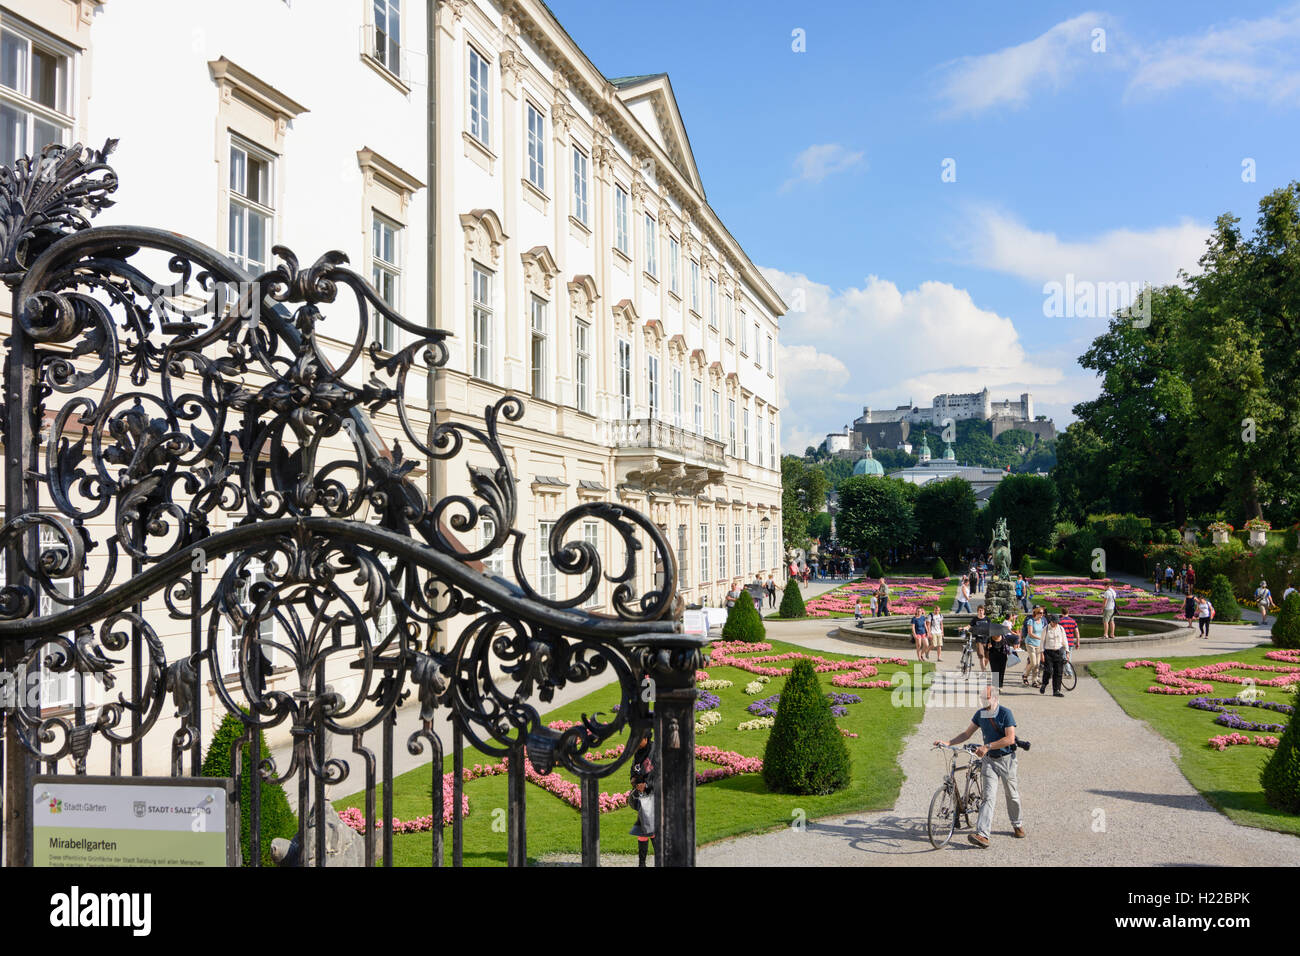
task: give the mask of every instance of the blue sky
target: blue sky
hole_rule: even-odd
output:
[[[1097,393],[1096,380],[1075,361],[1107,320],[1081,303],[1064,316],[1045,315],[1045,283],[1169,283],[1181,268],[1194,271],[1214,218],[1228,211],[1252,227],[1261,195],[1300,177],[1300,3],[1139,3],[1122,8],[1049,2],[982,4],[816,3],[800,10],[787,3],[553,1],[550,7],[600,70],[611,76],[668,71],[711,205],[789,303],[805,306],[782,319],[783,446],[796,452],[849,422],[867,404],[880,408],[988,385],[996,398],[1033,392],[1037,409],[1065,425],[1072,405]],[[805,52],[794,52],[794,30],[803,30]]]

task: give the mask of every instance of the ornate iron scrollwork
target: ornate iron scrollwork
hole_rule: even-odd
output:
[[[326,253],[305,268],[286,247],[273,248],[278,264],[256,276],[193,239],[153,228],[88,225],[118,185],[102,149],[54,146],[0,174],[0,276],[14,288],[15,316],[7,371],[30,367],[30,381],[7,381],[6,445],[26,426],[45,445],[40,468],[9,467],[7,481],[27,484],[23,510],[7,514],[0,538],[11,563],[0,594],[0,641],[28,640],[25,664],[117,692],[93,711],[43,718],[32,708],[14,708],[23,742],[48,763],[70,756],[80,771],[95,736],[120,749],[139,742],[157,722],[169,695],[181,724],[172,739],[173,772],[199,738],[199,677],[204,664],[223,706],[253,729],[288,724],[296,741],[289,767],[263,760],[264,777],[283,780],[302,774],[338,783],[347,767],[319,752],[319,732],[361,739],[414,691],[425,727],[407,743],[415,753],[441,706],[481,748],[498,753],[524,742],[539,770],[557,763],[582,774],[611,774],[619,762],[590,763],[584,753],[647,717],[638,699],[639,665],[619,640],[641,632],[672,632],[677,604],[674,554],[658,528],[635,511],[610,503],[584,503],[557,519],[549,553],[556,572],[581,582],[568,599],[547,599],[528,581],[513,473],[497,425],[523,416],[523,402],[508,395],[486,409],[482,426],[448,421],[419,434],[408,413],[407,384],[433,374],[447,361],[446,332],[413,323],[389,307],[338,251]],[[598,676],[616,678],[622,701],[612,716],[590,715],[562,734],[542,726],[533,700],[548,701],[558,688]],[[417,459],[454,459],[471,442],[485,450],[496,466],[469,469],[470,492],[430,502],[411,476]],[[202,621],[201,645],[172,661],[140,607],[157,594],[172,619]],[[607,571],[601,551],[564,535],[584,520],[603,521],[623,545],[624,563]],[[511,553],[516,583],[486,576],[477,562],[500,547]],[[612,617],[579,611],[603,579],[613,583]],[[403,329],[411,343],[388,355],[374,341],[379,320]],[[226,566],[212,594],[201,594],[200,566],[218,560]],[[324,683],[339,659],[355,679],[346,694]],[[401,435],[388,442],[373,425],[380,412],[395,412]],[[659,579],[644,595],[636,588],[645,548]],[[490,541],[468,549],[459,541],[488,519],[495,530]],[[438,633],[459,625],[449,650],[439,650]],[[134,660],[132,681],[115,680],[128,657]]]

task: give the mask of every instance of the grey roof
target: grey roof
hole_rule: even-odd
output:
[[[580,489],[599,492],[607,492],[609,489],[597,481],[585,479],[579,479],[578,485]]]
[[[666,76],[666,72],[657,72],[659,73],[645,74],[613,78],[609,78],[609,82],[614,86],[621,89],[629,86],[633,86],[646,81]]]
[[[569,485],[562,477],[542,475],[537,475],[533,480],[533,484],[538,484],[559,487],[569,487]]]

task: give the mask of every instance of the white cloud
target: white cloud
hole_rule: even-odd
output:
[[[936,392],[976,391],[987,385],[998,396],[1063,388],[1065,360],[1028,354],[1011,319],[977,306],[966,290],[933,280],[905,292],[889,281],[871,275],[863,286],[836,291],[805,276],[768,268],[761,271],[786,302],[805,305],[803,311],[789,313],[781,322],[782,419],[784,448],[800,451],[853,420],[865,405],[890,408],[910,398],[927,403]]]
[[[1186,218],[1176,225],[1156,227],[1148,230],[1116,229],[1085,239],[1063,240],[1054,233],[1032,229],[1015,218],[988,207],[976,207],[971,209],[969,226],[959,245],[972,263],[1036,283],[1064,282],[1067,275],[1096,282],[1148,282],[1154,286],[1176,282],[1179,268],[1194,274],[1211,227]]]
[[[1058,89],[1075,73],[1090,61],[1108,65],[1119,61],[1115,53],[1098,54],[1093,52],[1093,29],[1104,28],[1109,18],[1103,13],[1087,12],[1055,25],[1033,40],[986,54],[962,57],[938,68],[945,78],[939,96],[946,101],[948,114],[975,114],[1000,105],[1023,106],[1034,92],[1041,88]]]
[[[1292,5],[1271,16],[1250,20],[1233,20],[1223,25],[1213,26],[1199,34],[1176,37],[1155,45],[1141,55],[1139,65],[1129,84],[1129,93],[1161,93],[1181,86],[1202,85],[1216,86],[1233,95],[1293,105],[1300,103],[1300,5]]]
[[[781,188],[785,190],[801,182],[819,183],[829,175],[849,169],[862,163],[864,156],[863,151],[852,151],[839,144],[821,144],[809,146],[799,153],[792,164],[796,173]]]

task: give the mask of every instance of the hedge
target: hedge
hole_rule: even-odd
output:
[[[936,580],[946,580],[950,577],[950,573],[942,557],[936,557],[931,572],[931,577]]]
[[[1300,648],[1300,591],[1290,595],[1282,604],[1271,630],[1271,639],[1276,646],[1284,648]]]
[[[786,584],[778,610],[778,617],[783,618],[801,618],[806,616],[806,610],[798,581],[792,577]]]
[[[752,643],[763,640],[765,636],[765,626],[748,590],[742,589],[733,606],[728,613],[721,635],[724,640],[739,641]]]
[[[775,720],[767,741],[763,762],[763,778],[769,789],[776,792],[807,795],[832,793],[849,785],[851,774],[851,764],[845,741],[830,710],[830,703],[820,684],[811,662],[802,659],[795,663],[781,692]]]
[[[1211,583],[1209,598],[1215,612],[1216,619],[1227,621],[1239,621],[1241,617],[1241,610],[1233,594],[1231,586],[1225,575],[1219,574],[1214,577]]]
[[[292,839],[298,832],[298,821],[290,806],[283,788],[277,783],[263,781],[260,790],[260,859],[263,866],[274,866],[270,853],[271,840],[278,838]],[[244,724],[238,716],[227,712],[211,741],[201,767],[201,776],[227,778],[232,776],[232,750],[244,733]],[[241,819],[240,828],[241,859],[244,867],[250,864],[251,774],[257,771],[252,763],[250,745],[244,744],[242,751],[239,803]],[[260,756],[264,760],[270,753],[264,733],[259,730]]]
[[[1261,770],[1259,778],[1267,804],[1293,814],[1300,814],[1300,739],[1300,690],[1292,700],[1296,709],[1280,738],[1277,748]],[[1297,599],[1294,595],[1287,603]]]

